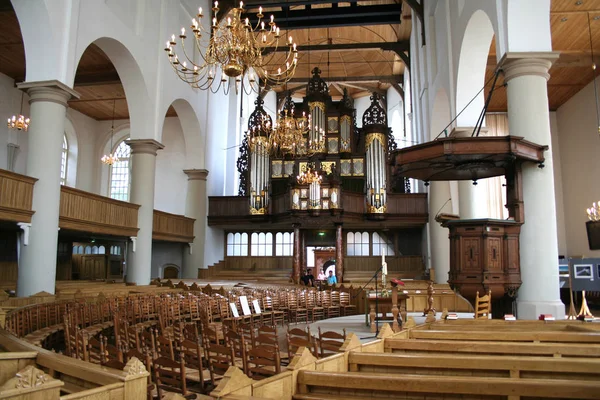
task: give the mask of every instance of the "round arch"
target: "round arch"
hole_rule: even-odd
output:
[[[167,263],[160,267],[159,268],[159,277],[162,279],[180,279],[181,269],[178,265],[170,263]]]
[[[495,34],[491,20],[485,12],[481,10],[476,10],[471,16],[464,33],[461,45],[457,73],[456,98],[456,112],[458,113],[462,111],[472,99],[476,96],[475,100],[467,107],[457,119],[457,126],[464,127],[473,126],[476,122],[483,107],[484,103],[484,92],[477,94],[484,84],[488,57],[491,42]]]
[[[139,64],[133,55],[125,45],[119,40],[109,37],[100,37],[90,42],[81,53],[77,55],[77,66],[86,50],[91,44],[97,45],[108,57],[114,66],[118,74],[124,89],[127,105],[129,112],[129,122],[131,126],[131,137],[134,139],[148,138],[147,133],[154,131],[151,128],[153,121],[149,116],[154,115],[152,108],[147,84]]]
[[[179,98],[171,102],[167,108],[172,105],[176,112],[183,132],[183,136],[185,144],[185,160],[186,167],[194,167],[199,168],[204,166],[204,151],[202,150],[203,136],[199,119],[195,110],[187,99]],[[159,126],[159,132],[162,132],[165,121],[163,117],[162,126]]]
[[[65,134],[68,146],[67,161],[67,167],[66,186],[77,187],[77,173],[79,166],[79,156],[78,158],[79,151],[77,131],[68,113],[67,114],[65,120]]]

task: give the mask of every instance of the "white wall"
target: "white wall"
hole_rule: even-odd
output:
[[[151,269],[151,277],[155,278],[159,277],[160,268],[167,264],[174,264],[180,268],[180,277],[181,275],[183,255],[183,251],[187,251],[188,246],[180,243],[153,242],[152,248]]]
[[[592,203],[600,201],[600,187],[597,182],[597,178],[600,174],[600,163],[597,158],[600,153],[600,137],[598,131],[597,116],[595,108],[594,87],[591,82],[556,111],[556,117],[558,132],[558,141],[560,152],[560,162],[562,178],[562,190],[564,209],[564,221],[558,218],[559,232],[561,228],[561,222],[565,229],[566,243],[565,252],[570,256],[581,255],[593,257],[600,257],[600,251],[591,251],[588,246],[585,222],[587,221],[586,208],[591,207]]]
[[[166,118],[163,128],[162,139],[162,144],[166,147],[158,152],[156,162],[155,192],[154,209],[176,214],[185,214],[185,205],[187,185],[187,177],[184,172],[185,154],[185,145],[183,133],[179,119],[175,117]]]
[[[11,129],[9,130],[5,121],[8,118],[19,114],[21,109],[21,92],[14,87],[14,80],[6,75],[0,74],[0,115],[2,118],[0,125],[0,169],[7,169],[7,146],[10,142],[19,146],[15,158],[15,165],[14,172],[22,174],[26,174],[26,157],[28,144],[27,137],[27,132]],[[23,101],[23,115],[29,116],[29,111],[28,96],[25,95]]]

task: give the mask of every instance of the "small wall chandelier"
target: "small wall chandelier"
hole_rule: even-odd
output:
[[[600,221],[600,200],[598,203],[594,202],[591,208],[587,208],[587,212],[588,220],[593,221]]]
[[[113,110],[112,115],[111,132],[111,136],[109,153],[107,156],[106,154],[102,156],[101,161],[105,164],[111,166],[117,162],[119,161],[119,159],[115,153],[112,153],[113,149],[114,126],[115,112],[115,106],[116,100],[113,100]]]
[[[10,118],[8,118],[7,127],[10,129],[14,129],[27,131],[30,123],[30,118],[26,117],[22,115],[23,111],[23,103],[24,93],[22,92],[20,112],[18,116],[14,115]]]
[[[223,86],[226,95],[230,88],[230,78],[234,78],[236,94],[240,85],[246,94],[258,91],[257,75],[262,85],[277,86],[289,81],[294,75],[298,60],[296,45],[290,35],[286,43],[289,48],[279,67],[270,67],[274,62],[280,60],[277,51],[281,35],[272,15],[269,22],[263,21],[262,6],[256,16],[258,20],[254,27],[247,17],[242,22],[242,14],[244,13],[243,2],[240,2],[239,7],[231,10],[229,15],[220,22],[218,18],[218,1],[215,1],[212,10],[213,15],[211,28],[205,29],[202,25],[203,12],[201,7],[196,18],[192,19],[191,29],[199,58],[197,63],[186,50],[185,45],[186,34],[185,28],[181,28],[180,41],[185,61],[181,61],[175,51],[176,42],[175,34],[167,41],[165,50],[168,54],[169,61],[179,77],[193,87],[205,90],[210,89],[214,94]],[[268,56],[265,52],[266,47],[272,47]],[[246,86],[251,86],[247,91]]]

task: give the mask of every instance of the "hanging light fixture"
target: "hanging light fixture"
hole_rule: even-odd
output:
[[[304,113],[301,118],[294,117],[294,110],[295,106],[289,91],[284,106],[278,117],[277,121],[269,137],[269,147],[272,154],[276,156],[284,156],[288,155],[295,156],[306,154],[306,143],[304,136],[309,130],[311,118]]]
[[[9,117],[7,125],[9,129],[14,129],[27,131],[30,123],[30,119],[22,115],[23,111],[23,103],[24,93],[22,92],[20,112],[18,116],[14,115],[10,118]]]
[[[119,161],[119,159],[116,155],[112,153],[113,147],[114,126],[115,112],[115,108],[116,100],[113,100],[113,110],[112,114],[111,133],[110,145],[109,154],[102,157],[101,160],[104,164],[112,166],[114,164]]]
[[[243,2],[239,2],[239,7],[233,8],[228,16],[219,22],[219,12],[218,1],[215,1],[212,10],[212,26],[206,29],[202,24],[203,12],[201,7],[196,18],[192,18],[192,35],[199,57],[196,61],[185,48],[186,31],[183,27],[179,36],[184,60],[180,60],[175,50],[176,38],[173,34],[165,47],[170,63],[179,77],[193,87],[205,90],[210,89],[214,94],[223,86],[226,95],[230,88],[230,78],[234,78],[236,94],[240,85],[246,94],[259,91],[257,77],[262,85],[277,86],[289,81],[294,75],[298,60],[296,45],[290,35],[285,43],[288,48],[285,59],[276,67],[270,67],[280,59],[276,56],[281,36],[280,30],[275,24],[273,15],[265,23],[262,6],[256,16],[257,22],[254,27],[248,18],[242,19],[244,11]],[[269,47],[269,55],[265,50]],[[246,90],[246,84],[251,87]]]

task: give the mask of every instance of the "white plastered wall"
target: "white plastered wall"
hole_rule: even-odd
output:
[[[595,179],[600,175],[600,163],[597,158],[600,151],[600,138],[598,132],[598,127],[593,83],[590,83],[557,110],[556,115],[556,126],[558,135],[558,146],[560,150],[560,172],[562,176],[561,184],[564,215],[562,221],[560,212],[557,219],[560,234],[561,221],[566,239],[566,244],[562,245],[559,239],[559,248],[562,254],[573,256],[600,257],[600,251],[589,250],[585,224],[587,220],[586,209],[592,206],[592,202],[600,202],[600,191]],[[560,211],[559,204],[557,200],[557,211]],[[600,84],[596,78],[596,85]]]

